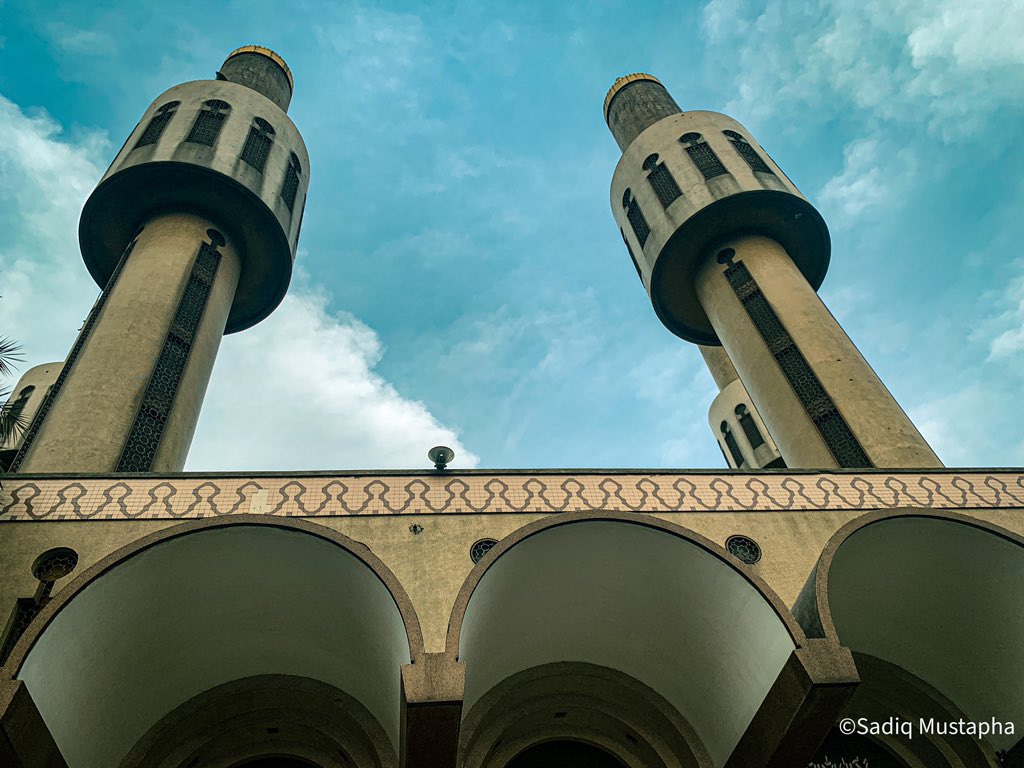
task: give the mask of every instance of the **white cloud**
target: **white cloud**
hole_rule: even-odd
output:
[[[856,115],[864,133],[846,147],[844,168],[821,191],[826,201],[836,203],[844,224],[886,201],[898,201],[901,192],[922,169],[946,162],[946,147],[971,141],[1004,111],[1019,111],[1024,98],[1024,4],[1019,0],[983,0],[969,4],[954,0],[825,0],[807,4],[782,0],[754,3],[738,0],[711,0],[703,10],[703,30],[714,52],[730,55],[714,56],[733,83],[728,88],[736,94],[725,110],[751,123],[774,121],[799,134]]]
[[[406,399],[374,370],[383,349],[374,331],[347,314],[329,311],[326,294],[298,286],[270,318],[252,330],[224,339],[188,465],[192,470],[425,467],[427,449],[440,442],[453,447],[458,455],[452,466],[472,467],[478,459],[461,445],[455,432],[438,423],[423,404]],[[44,114],[30,115],[0,96],[0,194],[0,224],[6,232],[0,248],[0,333],[22,341],[31,365],[64,357],[97,292],[83,265],[77,246],[77,221],[83,202],[103,172],[103,159],[113,153],[110,143],[96,133],[68,139],[54,119]]]

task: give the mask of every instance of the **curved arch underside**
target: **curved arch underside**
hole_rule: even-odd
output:
[[[840,642],[853,650],[889,661],[921,678],[951,700],[972,722],[992,721],[1024,723],[1024,601],[1024,547],[994,532],[953,519],[907,515],[874,521],[852,532],[838,547],[827,572],[827,607]],[[995,748],[1008,749],[1021,736],[995,733],[989,737]]]
[[[203,691],[241,678],[268,674],[291,675],[323,681],[353,696],[380,723],[396,754],[399,746],[400,670],[410,659],[409,640],[396,600],[371,567],[337,544],[304,532],[274,526],[241,524],[204,529],[167,539],[124,560],[91,582],[57,613],[26,656],[19,672],[70,768],[116,766],[143,734],[166,714]]]
[[[467,605],[460,635],[459,656],[466,664],[464,714],[493,687],[510,676],[536,666],[563,661],[586,662],[626,673],[665,698],[691,725],[716,766],[724,765],[796,646],[793,635],[766,595],[719,555],[676,534],[635,523],[607,520],[582,520],[544,529],[504,551],[482,576]]]

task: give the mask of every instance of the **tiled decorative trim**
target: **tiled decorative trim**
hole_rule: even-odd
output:
[[[307,517],[370,515],[511,513],[545,514],[593,510],[633,512],[707,512],[889,509],[902,506],[944,509],[1024,509],[1024,471],[954,471],[926,473],[721,474],[477,474],[322,476],[95,478],[7,478],[0,494],[0,522],[35,520],[188,519],[244,513]]]

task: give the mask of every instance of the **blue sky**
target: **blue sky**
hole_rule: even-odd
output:
[[[539,3],[278,3],[8,2],[0,3],[0,207],[0,333],[23,340],[30,365],[63,358],[96,293],[77,252],[76,221],[83,201],[151,99],[176,82],[210,78],[228,52],[249,42],[271,46],[286,58],[298,83],[290,111],[312,156],[311,185],[291,294],[262,325],[224,340],[188,465],[194,470],[425,467],[425,450],[439,441],[455,447],[461,467],[722,467],[724,462],[705,421],[715,389],[696,349],[670,335],[656,319],[611,218],[607,192],[619,152],[601,117],[603,96],[617,75],[644,70],[660,77],[683,108],[722,110],[746,125],[825,216],[833,237],[832,265],[820,295],[948,466],[1024,465],[1024,414],[1017,404],[1024,375],[1024,180],[1024,4],[1019,0],[877,0]]]

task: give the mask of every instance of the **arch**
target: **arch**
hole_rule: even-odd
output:
[[[632,229],[642,249],[645,245],[651,231],[648,223],[640,207],[638,202],[630,189],[625,189],[623,196],[623,208]]]
[[[692,727],[662,696],[630,676],[609,668],[578,662],[558,662],[531,668],[507,678],[485,694],[464,717],[458,764],[463,768],[501,768],[513,757],[539,744],[554,740],[576,740],[601,746],[631,768],[710,768],[709,758]]]
[[[740,468],[747,462],[730,427],[726,421],[722,421],[720,425],[720,431],[723,439],[729,451],[735,468]]]
[[[745,435],[752,449],[756,449],[765,443],[765,441],[757,425],[745,404],[741,403],[735,407],[734,412]]]
[[[377,720],[355,699],[336,687],[318,680],[288,675],[261,675],[240,679],[206,690],[177,707],[149,729],[121,762],[117,768],[179,768],[183,765],[224,765],[226,756],[232,766],[268,765],[262,761],[275,759],[296,761],[319,768],[398,768],[387,737]]]
[[[871,656],[905,670],[942,694],[972,721],[1024,722],[1024,642],[1024,606],[1018,597],[1024,589],[1024,537],[988,523],[957,513],[912,509],[872,512],[848,523],[831,537],[793,609],[809,636],[834,638],[857,653]],[[994,733],[989,739],[996,749],[1009,749],[1021,736]]]
[[[650,517],[606,512],[564,514],[527,525],[498,544],[472,571],[457,597],[449,625],[446,654],[466,664],[464,713],[506,677],[553,661],[575,661],[607,667],[629,675],[665,698],[692,726],[715,766],[721,766],[736,746],[793,651],[804,643],[804,634],[782,601],[755,573],[716,544],[685,528]]]
[[[424,659],[422,632],[412,603],[392,572],[363,545],[327,528],[308,522],[246,514],[188,522],[151,534],[111,554],[71,581],[39,614],[17,644],[3,671],[6,676],[23,680],[70,767],[117,764],[147,729],[178,705],[207,689],[245,677],[264,674],[295,675],[325,682],[356,698],[378,721],[398,754],[401,665]]]

